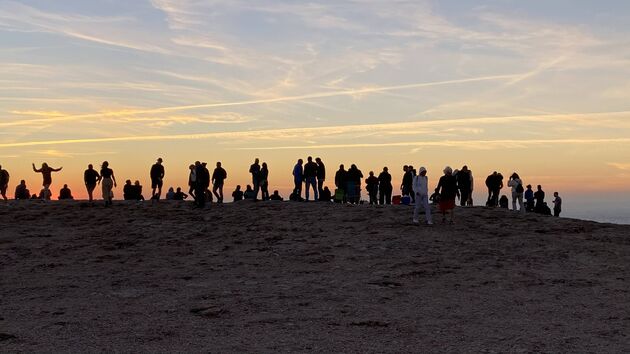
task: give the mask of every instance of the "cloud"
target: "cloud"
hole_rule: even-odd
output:
[[[610,162],[606,164],[608,165],[622,171],[630,171],[630,163],[629,163]]]

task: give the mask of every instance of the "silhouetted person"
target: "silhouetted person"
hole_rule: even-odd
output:
[[[156,163],[151,167],[150,173],[151,181],[152,195],[151,199],[157,201],[160,199],[162,190],[163,183],[163,179],[165,174],[164,168],[162,164],[163,161],[162,158],[158,158]],[[155,192],[157,188],[157,193]]]
[[[126,180],[124,185],[123,188],[123,199],[126,200],[135,200],[135,190],[131,180]]]
[[[52,183],[52,172],[57,172],[62,170],[62,167],[58,168],[59,169],[52,168],[47,165],[47,163],[43,163],[40,169],[36,168],[34,162],[32,165],[34,172],[41,173],[43,177],[43,181],[42,186],[43,184],[44,189],[49,190],[50,187]],[[47,194],[49,193],[45,193],[45,195]]]
[[[320,196],[323,190],[323,186],[326,176],[326,171],[325,166],[320,157],[318,157],[314,160],[317,164],[317,187],[320,194]]]
[[[388,171],[388,167],[384,167],[382,172],[378,175],[379,185],[379,204],[384,205],[384,204],[391,205],[392,190],[393,192],[392,178]]]
[[[27,188],[25,180],[21,180],[19,185],[16,187],[15,192],[15,199],[18,200],[27,200],[31,198],[31,195],[29,189]]]
[[[274,190],[273,194],[269,197],[269,200],[276,201],[283,201],[283,197],[280,196],[278,190]]]
[[[366,189],[368,193],[369,197],[369,202],[372,206],[378,203],[378,191],[379,181],[377,177],[375,176],[373,171],[369,171],[369,176],[365,181],[366,185]]]
[[[145,199],[142,192],[143,191],[143,187],[142,186],[138,180],[135,180],[133,188],[134,200],[141,201],[145,200]]]
[[[177,201],[181,201],[185,200],[188,196],[187,194],[183,193],[181,187],[178,187],[176,192],[174,193],[173,200]]]
[[[294,166],[292,174],[294,178],[294,189],[292,194],[301,199],[301,193],[303,178],[303,161],[302,159],[298,159],[298,160],[295,166]]]
[[[442,221],[444,224],[446,217],[446,213],[450,211],[450,222],[453,223],[455,203],[456,197],[460,195],[458,190],[456,178],[452,174],[452,169],[448,166],[443,170],[444,174],[440,179],[436,191],[440,193],[439,208],[442,214]]]
[[[535,203],[534,211],[538,213],[544,213],[544,205],[545,205],[544,201],[545,197],[545,193],[542,189],[541,185],[537,185],[537,191],[534,193]]]
[[[196,203],[196,207],[201,208],[205,207],[206,199],[206,191],[210,183],[210,179],[209,172],[205,166],[205,163],[200,163],[197,165],[196,163],[196,169],[195,176],[196,174],[195,191],[194,195]]]
[[[223,203],[224,195],[223,191],[224,183],[225,179],[227,178],[227,174],[226,170],[222,168],[221,162],[217,162],[216,167],[213,172],[212,177],[213,188],[212,193],[217,197],[217,203]]]
[[[465,164],[460,171],[456,175],[457,182],[460,193],[460,205],[465,206],[470,204],[469,202],[472,197],[473,185],[472,180],[473,182],[472,173]]]
[[[415,176],[413,182],[412,188],[415,195],[415,204],[413,216],[413,223],[419,224],[419,212],[421,206],[424,209],[426,222],[427,226],[432,224],[431,211],[429,204],[428,186],[428,182],[427,171],[425,167],[420,167],[419,175]]]
[[[61,200],[70,200],[74,199],[72,195],[71,190],[69,189],[67,184],[64,184],[63,188],[60,190],[58,199]]]
[[[242,190],[240,185],[237,185],[235,190],[232,193],[233,200],[234,202],[243,200],[244,194]]]
[[[196,183],[196,166],[201,163],[198,161],[194,164],[189,165],[189,171],[190,169],[188,181],[189,190],[189,194],[193,196],[193,198],[195,198],[194,191],[195,191]]]
[[[259,175],[259,180],[261,192],[261,198],[263,201],[268,200],[270,199],[268,187],[269,187],[269,183],[268,181],[269,171],[266,162],[263,162],[262,165]]]
[[[413,167],[409,166],[406,165],[402,167],[404,172],[401,184],[401,192],[402,196],[411,196],[412,192],[413,179],[412,168]]]
[[[246,188],[246,189],[243,194],[243,199],[248,200],[254,200],[255,198],[255,193],[251,185],[247,185]]]
[[[312,187],[314,194],[314,201],[317,201],[319,198],[319,192],[317,186],[317,176],[318,170],[317,172],[318,165],[313,160],[311,156],[308,155],[307,162],[304,166],[303,173],[303,178],[305,185],[306,183],[305,190],[305,200],[308,201],[309,199],[309,191]]]
[[[84,181],[88,195],[88,199],[91,203],[93,200],[93,192],[97,184],[101,177],[99,173],[94,169],[92,164],[89,164],[87,169],[84,172]]]
[[[332,194],[329,188],[326,185],[322,191],[322,192],[320,195],[320,201],[331,202],[332,198]]]
[[[114,172],[109,166],[108,161],[104,161],[102,164],[100,173],[101,177],[99,181],[102,187],[102,193],[105,204],[106,207],[112,205],[113,193],[112,189],[117,186],[116,180],[115,179]]]
[[[7,170],[3,169],[2,170],[2,166],[0,166],[0,194],[5,201],[7,201],[6,191],[7,191],[10,178],[10,176]]]
[[[258,194],[260,187],[260,179],[259,175],[261,167],[260,167],[258,158],[256,158],[254,162],[250,167],[249,172],[251,173],[252,177],[252,181],[254,193],[254,199],[257,199]]]
[[[555,217],[559,217],[562,210],[562,198],[560,197],[558,192],[554,192],[554,198],[553,202],[554,206],[553,210],[554,214]]]
[[[40,193],[38,198],[42,200],[51,200],[52,196],[52,191],[51,193],[50,189],[42,188],[40,191]]]
[[[166,194],[165,195],[165,199],[168,200],[174,200],[175,191],[173,187],[169,187],[169,188]]]
[[[534,192],[532,189],[532,185],[528,184],[526,189],[525,190],[525,209],[528,211],[534,211]]]
[[[347,198],[349,203],[357,204],[360,202],[361,190],[361,181],[363,177],[362,173],[355,164],[352,164],[350,168],[347,172],[347,177],[346,181],[347,189]]]
[[[41,199],[41,197],[40,197],[36,194],[32,194],[31,198],[29,199],[34,200]]]
[[[524,188],[523,187],[523,183],[518,174],[515,172],[510,176],[507,186],[511,187],[512,199],[512,210],[517,211],[517,200],[520,208],[520,211],[524,213],[526,211],[524,206],[523,199]]]
[[[345,204],[347,200],[346,198],[347,192],[346,194],[347,182],[347,172],[343,164],[341,164],[338,170],[335,175],[335,185],[337,189],[335,192],[335,197],[336,201],[339,201]],[[341,196],[341,198],[338,197]]]
[[[487,206],[491,206],[495,207],[497,206],[500,193],[500,191],[503,187],[503,176],[495,171],[486,178],[486,185],[488,189],[488,200],[486,204]]]

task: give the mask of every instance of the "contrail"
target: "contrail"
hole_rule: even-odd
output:
[[[47,123],[78,120],[88,118],[97,118],[123,116],[146,114],[155,114],[206,108],[214,108],[242,106],[295,101],[342,96],[354,95],[417,88],[465,83],[487,81],[516,79],[520,77],[524,74],[511,74],[507,75],[501,75],[462,79],[410,84],[380,87],[367,88],[315,93],[302,95],[281,97],[265,99],[248,100],[232,102],[215,103],[166,107],[147,109],[132,109],[107,112],[103,112],[56,117],[45,119],[38,119],[24,120],[0,123],[0,127],[18,126],[29,125],[36,123]]]

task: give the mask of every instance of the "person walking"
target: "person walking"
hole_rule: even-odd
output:
[[[102,187],[102,193],[105,204],[106,207],[112,205],[113,195],[113,188],[117,187],[117,185],[115,177],[114,172],[109,166],[108,160],[102,163],[100,174],[101,177],[99,181]]]
[[[415,205],[413,215],[413,224],[419,224],[419,212],[421,207],[423,208],[425,215],[426,225],[432,225],[431,209],[429,203],[428,186],[428,182],[427,171],[425,167],[420,167],[418,175],[414,177],[413,184],[413,191],[415,195]]]
[[[512,210],[517,211],[517,200],[520,208],[520,212],[524,213],[526,211],[524,206],[523,199],[524,188],[523,187],[523,183],[518,174],[515,172],[510,176],[507,186],[511,187],[512,197]]]
[[[162,158],[158,158],[156,163],[151,167],[150,172],[151,183],[152,193],[152,200],[158,202],[161,196],[162,189],[165,172],[162,162],[163,162]],[[157,193],[155,192],[157,188]]]
[[[318,166],[313,160],[311,156],[307,156],[307,162],[304,166],[303,173],[303,180],[306,185],[305,188],[305,201],[308,201],[310,196],[309,192],[312,187],[314,194],[314,201],[318,201],[319,197],[319,192],[317,186],[317,175],[318,171],[317,170]]]
[[[92,164],[89,164],[87,169],[84,172],[84,181],[88,195],[88,199],[91,204],[93,201],[93,192],[101,178],[100,174],[94,169]]]
[[[391,182],[392,178],[388,171],[388,167],[383,167],[382,172],[378,175],[379,185],[379,204],[383,205],[385,204],[390,205],[392,196],[393,186]]]
[[[42,174],[43,180],[42,184],[44,189],[42,190],[44,196],[53,194],[50,191],[50,187],[52,184],[52,172],[56,172],[61,171],[63,167],[57,169],[49,167],[47,163],[44,162],[39,170],[36,168],[34,162],[32,165],[34,172]]]
[[[9,200],[8,199],[6,195],[6,193],[10,179],[10,176],[8,171],[4,169],[3,170],[1,165],[0,167],[0,194],[4,200],[5,201]]]
[[[217,197],[217,203],[223,203],[224,196],[223,189],[224,185],[224,181],[227,177],[227,173],[225,169],[222,168],[221,162],[217,162],[216,167],[213,172],[212,177],[213,188],[212,193]]]

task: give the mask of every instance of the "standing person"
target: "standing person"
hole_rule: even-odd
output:
[[[296,198],[296,200],[300,200],[301,198],[301,193],[303,177],[303,160],[299,158],[294,168],[292,173],[294,177],[294,193],[293,193]]]
[[[366,185],[366,189],[368,193],[369,197],[369,201],[370,205],[374,205],[378,204],[377,194],[378,194],[379,181],[377,177],[375,176],[373,171],[369,171],[369,176],[365,181]]]
[[[42,173],[43,179],[43,183],[44,191],[43,195],[47,195],[51,193],[49,189],[52,183],[52,172],[57,172],[62,170],[62,167],[61,167],[57,169],[49,167],[47,163],[44,162],[41,167],[40,169],[36,169],[34,162],[32,165],[34,172],[38,173]]]
[[[431,210],[429,204],[428,186],[428,182],[427,171],[425,167],[420,167],[419,171],[419,175],[415,176],[413,182],[413,189],[415,196],[415,204],[413,216],[413,224],[419,224],[419,212],[421,206],[424,209],[426,222],[427,225],[432,225]]]
[[[339,201],[346,204],[346,194],[347,196],[346,190],[347,170],[346,172],[345,167],[342,163],[335,175],[335,184],[336,188],[335,195],[336,199],[339,199],[338,196],[342,196]]]
[[[554,215],[555,217],[559,217],[562,209],[562,198],[560,197],[558,192],[554,192],[554,198],[553,202],[554,206]]]
[[[313,160],[311,156],[307,156],[307,162],[304,166],[303,173],[303,180],[306,184],[305,189],[305,200],[308,201],[309,199],[309,191],[312,187],[314,194],[314,201],[317,201],[319,198],[319,192],[317,186],[317,175],[318,171],[317,170],[318,166]]]
[[[440,197],[439,208],[442,213],[442,222],[444,223],[446,220],[446,213],[450,210],[450,222],[454,224],[454,217],[455,199],[459,196],[459,192],[457,188],[457,183],[456,178],[452,175],[453,171],[448,165],[443,171],[444,175],[440,179],[436,191],[440,193]]]
[[[195,165],[195,174],[196,178],[194,194],[195,202],[197,208],[205,208],[207,184],[209,185],[209,177],[206,183],[206,173],[207,169],[205,167],[201,162],[197,161]]]
[[[531,184],[528,184],[524,193],[524,197],[526,202],[526,211],[530,212],[535,210],[534,209],[534,199],[535,201],[534,194]]]
[[[535,203],[534,211],[538,213],[543,213],[544,209],[545,203],[544,204],[545,193],[542,189],[541,185],[537,185],[537,191],[534,193]]]
[[[266,163],[267,162],[263,162],[259,177],[260,182],[261,194],[261,198],[264,202],[265,201],[270,199],[270,197],[268,189],[268,176],[269,174],[268,167]]]
[[[259,160],[257,157],[254,162],[250,167],[249,172],[251,173],[252,177],[252,181],[254,193],[254,200],[258,199],[257,198],[260,187],[259,173],[261,168],[259,164]]]
[[[89,202],[93,202],[93,192],[97,184],[101,178],[100,174],[94,169],[92,164],[89,164],[87,169],[84,172],[84,182],[87,190]]]
[[[152,194],[152,200],[159,201],[161,195],[163,183],[163,179],[165,174],[164,168],[162,164],[163,161],[162,158],[158,158],[156,163],[152,166],[150,171]],[[157,188],[157,193],[155,192]]]
[[[379,182],[379,204],[384,205],[384,204],[391,205],[391,199],[393,188],[392,182],[392,178],[388,171],[388,167],[383,167],[383,171],[379,174],[378,178]]]
[[[223,203],[224,195],[223,191],[224,181],[227,177],[227,173],[225,169],[222,168],[221,162],[217,162],[216,167],[213,172],[212,177],[213,188],[212,193],[217,197],[217,203]]]
[[[325,166],[320,157],[317,157],[315,160],[317,164],[317,188],[320,195],[322,194],[323,189],[323,185],[326,177],[326,173]]]
[[[523,194],[524,192],[523,183],[518,174],[515,171],[510,177],[508,183],[508,187],[511,187],[512,197],[512,210],[515,211],[517,210],[517,199],[520,207],[520,212],[525,213],[525,208],[523,202]]]
[[[197,182],[197,164],[201,162],[197,161],[194,163],[187,167],[190,171],[188,174],[188,194],[190,194],[194,199],[195,195],[195,185]]]
[[[10,179],[10,176],[7,170],[3,169],[2,170],[2,166],[0,166],[0,194],[5,201],[9,200],[8,199],[6,195],[6,192],[8,188],[8,184]]]
[[[106,207],[112,205],[113,193],[112,189],[117,186],[117,185],[113,170],[109,166],[108,160],[102,163],[100,174],[101,177],[97,183],[101,183],[102,187],[102,192]]]
[[[348,198],[348,202],[355,204],[359,204],[361,196],[361,180],[363,176],[362,172],[359,170],[355,164],[352,164],[350,168],[347,173],[347,191],[346,191]]]
[[[402,167],[404,172],[402,182],[400,187],[402,196],[410,196],[412,192],[413,179],[412,168],[411,166],[406,165]]]
[[[456,175],[457,183],[461,198],[460,201],[460,206],[465,206],[470,204],[469,201],[472,195],[472,173],[465,164],[460,171]]]

